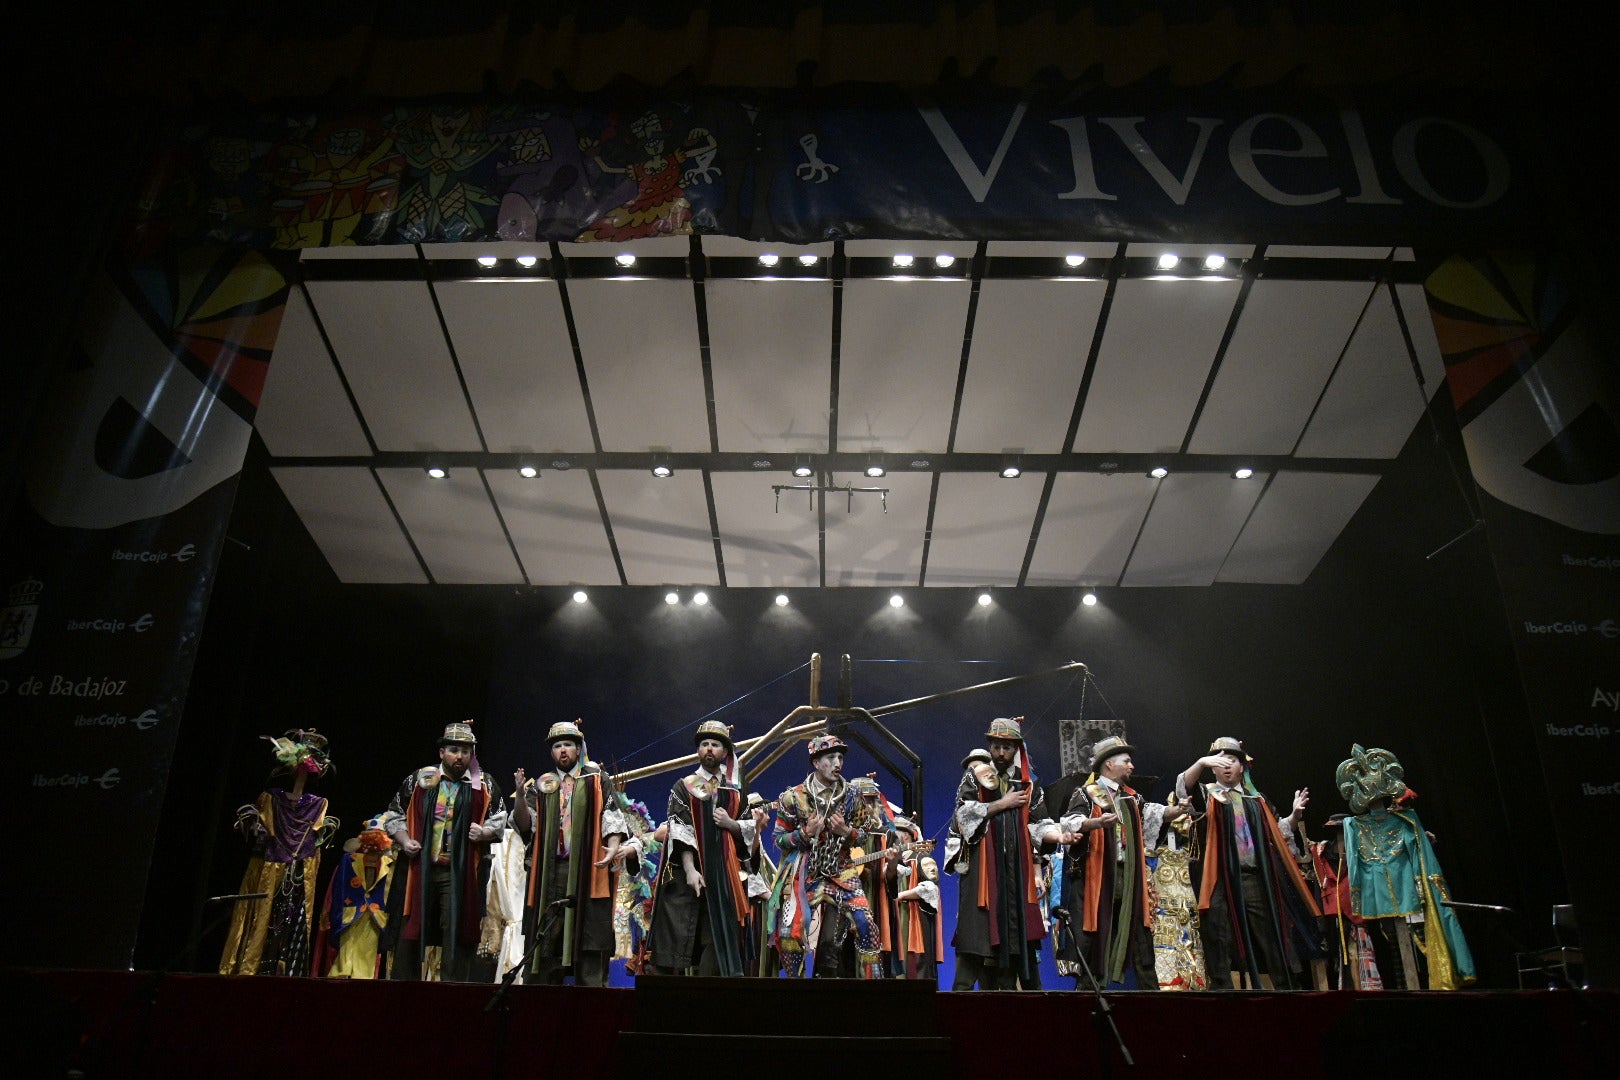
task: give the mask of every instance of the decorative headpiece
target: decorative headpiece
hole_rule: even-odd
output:
[[[1021,728],[1023,717],[1015,718],[997,718],[992,720],[985,735],[988,738],[1014,741],[1022,743],[1024,739]]]
[[[881,792],[874,778],[870,776],[861,776],[850,779],[849,784],[851,788],[860,798],[876,798],[881,797]]]
[[[553,724],[548,731],[546,741],[548,747],[561,740],[570,740],[580,743],[582,747],[584,743],[584,734],[576,722],[560,721]]]
[[[349,853],[380,854],[389,850],[393,844],[392,838],[383,830],[381,814],[368,819],[363,823],[360,833],[343,844],[343,850]]]
[[[977,762],[988,764],[992,763],[992,759],[988,750],[981,748],[976,748],[968,753],[962,761],[961,766],[964,770],[970,767],[972,763]]]
[[[1091,768],[1094,773],[1107,759],[1122,754],[1134,753],[1135,749],[1121,736],[1109,736],[1097,742],[1093,748]]]
[[[331,768],[327,738],[312,729],[291,729],[281,737],[261,736],[271,744],[273,754],[278,764],[273,774],[288,773],[299,771],[316,775],[322,775]]]
[[[1209,753],[1228,753],[1247,763],[1251,763],[1254,759],[1245,752],[1241,740],[1231,737],[1221,737],[1213,740],[1209,747]]]
[[[735,749],[731,733],[731,726],[715,720],[701,722],[694,734],[694,744],[700,743],[705,739],[713,739],[723,742],[729,751]]]
[[[1359,743],[1353,745],[1350,758],[1340,763],[1335,774],[1335,781],[1341,795],[1351,807],[1352,812],[1359,815],[1367,812],[1378,799],[1386,799],[1392,802],[1403,797],[1408,790],[1404,780],[1404,769],[1391,751],[1379,748],[1364,749]]]
[[[446,725],[438,742],[438,746],[442,747],[452,744],[463,744],[476,747],[477,741],[472,729],[472,719],[464,722],[454,722]]]
[[[841,738],[832,734],[823,734],[810,739],[808,746],[808,757],[813,762],[824,754],[836,751],[847,753],[849,747]]]

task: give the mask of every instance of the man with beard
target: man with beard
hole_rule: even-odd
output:
[[[513,813],[513,824],[529,843],[531,855],[525,922],[525,939],[536,943],[526,983],[559,984],[571,974],[576,985],[606,986],[608,961],[614,951],[613,911],[620,846],[629,831],[612,779],[587,757],[585,740],[579,725],[564,721],[552,725],[546,737],[555,768],[529,782],[520,768],[514,776],[519,794]]]
[[[1127,966],[1134,971],[1138,990],[1158,989],[1151,929],[1155,913],[1148,886],[1145,852],[1153,847],[1164,822],[1186,816],[1186,808],[1146,802],[1128,784],[1134,772],[1133,749],[1122,736],[1110,736],[1095,743],[1089,778],[1072,792],[1061,823],[1065,842],[1072,845],[1066,854],[1062,902],[1071,931],[1059,955],[1078,966],[1078,952],[1101,986],[1122,982]]]
[[[447,724],[438,742],[440,765],[426,767],[405,778],[380,823],[407,864],[404,901],[398,918],[402,923],[391,973],[392,979],[415,980],[422,978],[422,954],[426,946],[441,947],[440,973],[443,981],[481,981],[488,973],[478,971],[477,954],[488,872],[484,851],[505,827],[506,813],[501,791],[492,777],[484,775],[476,760],[476,738],[469,722]]]
[[[1030,775],[1020,718],[994,718],[987,732],[990,762],[970,761],[957,790],[955,820],[962,842],[959,876],[958,924],[953,944],[958,955],[953,990],[986,989],[1040,990],[1039,946],[1046,933],[1039,902],[1035,846],[1057,843],[1062,831],[1047,816],[1043,793]]]
[[[744,879],[747,852],[753,841],[754,816],[746,811],[731,766],[734,749],[728,726],[716,721],[705,721],[695,731],[698,771],[675,782],[668,799],[668,851],[660,873],[651,931],[651,966],[656,973],[737,976],[744,975],[745,952],[743,934],[749,911]]]
[[[858,978],[883,978],[880,937],[861,884],[859,868],[852,865],[850,849],[866,833],[884,833],[884,821],[842,776],[847,745],[835,735],[820,735],[809,741],[809,758],[813,771],[802,783],[781,793],[774,835],[783,857],[768,910],[773,928],[771,940],[789,977],[803,977],[807,953],[816,953],[813,977],[842,976],[840,954],[847,935],[854,934]]]

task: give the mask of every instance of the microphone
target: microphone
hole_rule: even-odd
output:
[[[1514,910],[1510,907],[1491,904],[1463,902],[1448,900],[1443,900],[1439,902],[1444,906],[1460,909],[1482,910],[1506,914],[1512,914]]]
[[[206,898],[205,903],[210,904],[230,901],[253,900],[266,898],[269,894],[265,892],[255,892],[251,893],[226,894]]]

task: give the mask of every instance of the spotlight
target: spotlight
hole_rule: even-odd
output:
[[[951,267],[955,261],[955,256],[947,253],[942,253],[934,256],[934,262],[937,267],[942,269]]]
[[[1203,268],[1207,271],[1220,271],[1226,264],[1226,256],[1218,254],[1205,255],[1203,262]]]
[[[1180,259],[1176,254],[1165,253],[1158,256],[1157,265],[1158,269],[1163,270],[1173,270],[1179,265]]]
[[[1021,476],[1021,469],[1018,465],[1009,464],[1000,471],[1001,478],[1016,478]]]
[[[476,261],[482,267],[487,269],[495,267],[498,261],[497,257],[492,255],[484,255],[478,257]]]
[[[588,599],[587,593],[583,590],[577,590],[572,595],[572,600],[577,604],[584,604]]]
[[[912,469],[917,470],[925,470],[931,468],[931,460],[919,458],[912,460],[909,464]]]
[[[805,267],[812,267],[816,265],[820,258],[813,254],[803,254],[798,257],[798,262]]]
[[[1161,465],[1151,469],[1148,475],[1153,478],[1157,479],[1161,479],[1168,475],[1169,470]]]
[[[777,607],[786,607],[789,603],[789,597],[785,594],[777,594],[774,601]]]
[[[1069,254],[1063,257],[1065,264],[1070,268],[1077,268],[1083,265],[1086,261],[1086,256],[1081,254]]]
[[[873,464],[866,467],[865,471],[865,475],[870,478],[879,478],[884,476],[886,471],[883,466],[877,464]]]
[[[892,265],[897,268],[908,268],[912,266],[914,262],[914,257],[909,254],[897,254],[892,257]]]
[[[1250,479],[1253,475],[1253,469],[1248,467],[1241,467],[1234,471],[1233,477],[1241,480]]]
[[[539,475],[539,471],[535,466],[526,464],[519,467],[518,471],[521,476],[527,479],[535,478]]]
[[[615,256],[615,262],[621,267],[626,268],[633,267],[636,262],[636,256],[629,253],[622,253]]]
[[[903,597],[898,594],[892,594],[889,600],[890,606],[897,609],[903,607],[905,602]]]
[[[529,254],[517,256],[516,260],[517,264],[525,269],[532,268],[537,264],[538,260],[536,256]]]
[[[435,479],[445,479],[448,475],[448,470],[444,467],[435,465],[427,467],[425,471],[428,477]]]
[[[808,464],[798,464],[793,470],[793,476],[800,478],[807,478],[813,475],[814,469]]]
[[[656,478],[669,478],[672,474],[672,469],[667,465],[661,463],[653,466],[650,473]]]
[[[1091,592],[1087,592],[1082,597],[1082,604],[1089,607],[1095,606],[1098,601],[1096,594]]]
[[[992,603],[992,598],[989,592],[983,592],[978,595],[977,600],[977,604],[982,607],[988,606]]]
[[[694,593],[692,600],[695,605],[700,606],[704,606],[708,604],[709,598],[706,592],[701,591]]]
[[[664,600],[666,604],[672,606],[678,604],[679,600],[679,596],[677,592],[671,591],[665,594]]]
[[[758,261],[761,266],[768,267],[773,267],[777,265],[779,261],[779,256],[773,253],[767,253],[759,256]]]

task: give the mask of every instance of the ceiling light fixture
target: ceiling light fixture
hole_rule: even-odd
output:
[[[1089,607],[1097,606],[1098,599],[1095,593],[1091,592],[1087,592],[1082,597],[1082,605]]]
[[[1179,265],[1180,257],[1171,253],[1167,253],[1159,255],[1156,263],[1159,270],[1173,270]]]
[[[1008,464],[1001,469],[1000,476],[1009,479],[1021,476],[1021,468],[1015,464]]]
[[[983,607],[988,606],[992,603],[992,598],[990,592],[981,592],[977,598],[977,605]]]
[[[897,609],[903,607],[905,602],[903,597],[899,594],[892,594],[889,600],[890,607]]]
[[[758,259],[760,265],[768,268],[777,266],[779,260],[779,256],[773,253],[767,253],[759,255]]]
[[[532,465],[526,464],[519,467],[518,471],[521,476],[527,479],[531,479],[536,478],[539,474],[538,468]]]
[[[1162,466],[1156,466],[1149,472],[1149,476],[1156,479],[1161,479],[1168,475],[1169,470]]]
[[[517,257],[516,261],[518,265],[526,269],[531,268],[537,265],[538,258],[531,254],[525,254]]]
[[[886,470],[882,465],[874,463],[866,467],[865,471],[865,475],[870,478],[878,478],[882,477],[886,474]]]
[[[1086,261],[1086,256],[1082,254],[1069,254],[1064,256],[1064,261],[1067,267],[1072,268],[1077,268],[1083,265]]]
[[[633,267],[636,263],[636,255],[628,253],[622,253],[615,256],[615,261],[620,267],[627,268]]]
[[[693,594],[692,601],[696,606],[706,606],[709,602],[709,598],[707,592],[699,591]]]
[[[812,254],[803,254],[798,257],[799,263],[805,267],[813,267],[819,262],[819,256]]]
[[[1240,480],[1245,480],[1251,478],[1254,472],[1252,468],[1246,467],[1240,467],[1233,472],[1233,477]]]
[[[800,463],[793,468],[792,473],[795,477],[802,478],[807,478],[813,475],[814,472],[813,467],[806,463]]]
[[[577,604],[584,604],[588,599],[587,593],[583,590],[576,590],[572,595],[573,602]]]
[[[1205,256],[1203,263],[1203,268],[1207,271],[1218,271],[1224,268],[1227,261],[1225,256],[1220,254],[1210,254]]]
[[[672,468],[666,464],[658,463],[651,468],[651,474],[656,478],[663,479],[672,476]]]
[[[777,594],[774,601],[777,607],[783,607],[788,606],[789,602],[789,597],[785,594]]]
[[[434,465],[426,468],[426,475],[433,479],[444,479],[448,477],[448,470],[442,466]]]
[[[914,257],[909,254],[897,254],[892,257],[892,265],[897,268],[908,268],[912,266],[914,262]]]
[[[497,257],[492,255],[484,255],[478,257],[476,261],[482,267],[487,269],[495,267],[498,261]]]
[[[948,253],[939,253],[934,258],[934,262],[937,267],[943,269],[951,267],[955,261],[955,256]]]
[[[931,466],[931,461],[927,459],[913,459],[909,464],[911,469],[918,470],[928,470]]]
[[[672,606],[678,604],[679,600],[678,592],[670,591],[664,595],[664,602],[668,605]]]

